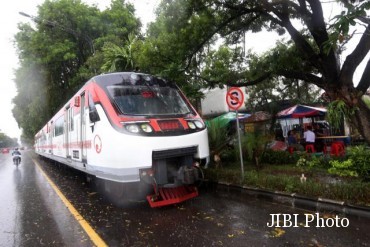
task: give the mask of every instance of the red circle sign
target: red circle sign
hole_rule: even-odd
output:
[[[100,135],[96,135],[94,139],[94,143],[95,149],[98,154],[101,152],[102,148],[102,142],[99,136]]]
[[[244,95],[241,89],[236,87],[233,87],[228,90],[226,97],[226,101],[230,109],[235,110],[237,110],[243,105],[244,101]]]

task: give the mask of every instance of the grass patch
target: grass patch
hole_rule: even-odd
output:
[[[205,170],[206,178],[212,181],[221,181],[227,183],[239,185],[244,185],[257,188],[290,193],[295,193],[306,196],[313,197],[319,197],[346,202],[352,204],[362,206],[370,206],[370,183],[362,181],[356,178],[344,178],[327,173],[326,169],[320,168],[298,167],[290,165],[274,165],[266,166],[258,171],[249,167],[244,168],[245,172],[243,182],[241,179],[241,170],[240,165],[231,165],[226,168],[217,169],[213,168],[209,168]],[[300,178],[303,172],[307,178],[306,182],[302,183]]]

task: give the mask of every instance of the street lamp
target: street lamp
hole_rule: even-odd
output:
[[[32,20],[37,23],[43,23],[51,27],[56,27],[66,32],[71,34],[76,37],[76,39],[82,38],[89,44],[91,51],[92,55],[95,55],[95,50],[93,42],[91,38],[85,34],[80,33],[70,28],[64,26],[56,22],[44,19],[41,19],[37,17],[35,17],[23,12],[19,12],[20,15],[30,18]]]

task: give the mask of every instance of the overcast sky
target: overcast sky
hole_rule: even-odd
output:
[[[5,0],[2,5],[0,15],[0,34],[0,71],[1,75],[0,86],[0,131],[13,138],[20,138],[21,131],[20,131],[11,111],[13,107],[11,101],[16,94],[16,88],[13,80],[14,78],[14,69],[18,67],[18,60],[14,45],[14,36],[17,32],[17,24],[21,22],[31,22],[31,20],[19,14],[19,12],[23,12],[33,16],[37,16],[37,6],[42,4],[45,0]],[[136,10],[136,14],[141,20],[143,24],[154,20],[155,16],[153,12],[159,0],[128,0],[135,5]],[[110,4],[110,0],[81,0],[89,5],[96,4],[100,7],[99,8],[104,9]]]

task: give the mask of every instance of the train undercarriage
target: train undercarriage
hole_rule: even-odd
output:
[[[130,183],[121,183],[98,179],[98,186],[104,195],[112,202],[117,205],[121,206],[133,201],[139,201],[146,198],[151,207],[158,207],[180,203],[184,201],[198,196],[198,187],[204,179],[204,175],[199,162],[193,159],[196,147],[191,148],[161,151],[153,152],[153,164],[151,168],[143,169],[140,170],[140,182]]]

